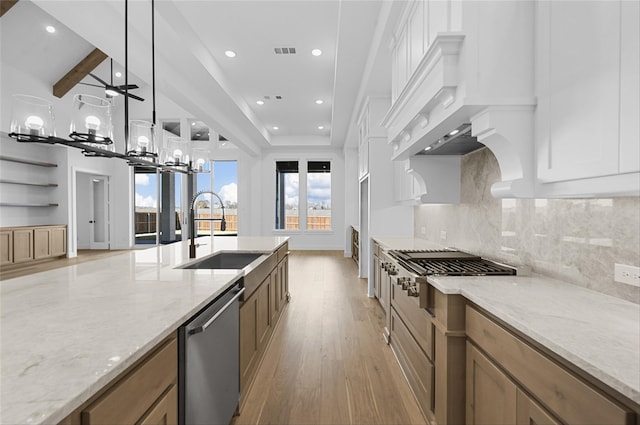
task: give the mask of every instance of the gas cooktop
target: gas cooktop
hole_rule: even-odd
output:
[[[516,275],[516,270],[510,267],[487,260],[475,255],[456,250],[448,249],[442,250],[399,250],[389,251],[389,254],[397,260],[401,266],[418,275],[423,276],[472,276],[495,275]]]

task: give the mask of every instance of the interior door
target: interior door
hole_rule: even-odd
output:
[[[109,249],[110,245],[109,236],[109,178],[106,176],[91,176],[90,193],[90,249]]]

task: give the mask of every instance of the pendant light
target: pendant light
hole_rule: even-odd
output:
[[[112,106],[110,101],[90,95],[82,94],[76,94],[73,99],[72,118],[70,125],[70,132],[69,137],[75,141],[100,149],[108,151],[115,152],[115,147],[112,139],[113,135],[112,118]]]
[[[18,94],[13,96],[12,112],[10,126],[10,136],[16,139],[20,142],[47,142],[49,138],[55,136],[55,126],[51,102],[37,97],[26,95]]]
[[[129,165],[158,168],[168,171],[191,173],[191,155],[189,143],[179,138],[169,138],[160,160],[156,162],[158,155],[158,144],[156,138],[156,130],[155,39],[155,0],[151,0],[152,54],[152,121],[134,120],[129,123],[128,44],[128,0],[124,0],[125,6],[125,55],[124,116],[125,154],[116,152],[113,140],[112,105],[111,101],[86,94],[78,94],[73,97],[72,117],[68,139],[56,137],[53,110],[51,101],[28,95],[14,95],[9,136],[20,142],[36,142],[52,144],[60,144],[81,149],[86,156],[116,158],[128,161]]]
[[[134,120],[129,122],[128,109],[128,7],[128,0],[125,0],[125,122],[129,123],[128,131],[125,131],[126,155],[130,157],[146,157],[153,161],[158,157],[158,147],[156,141],[155,78],[155,1],[151,0],[151,20],[152,62],[152,122],[141,120]]]

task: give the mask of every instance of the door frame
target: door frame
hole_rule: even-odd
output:
[[[72,258],[77,256],[78,227],[77,208],[78,208],[77,195],[78,188],[77,187],[78,175],[82,174],[90,176],[103,176],[109,178],[111,177],[107,174],[97,172],[93,169],[72,166],[70,170],[70,174],[69,178],[70,182],[70,190],[68,195],[69,205],[69,216],[68,241],[67,245],[68,249],[67,257]],[[110,245],[112,238],[112,226],[110,224],[107,233]],[[109,203],[107,210],[109,218],[113,217],[112,205]],[[111,198],[110,187],[106,192],[106,196]]]
[[[110,180],[109,176],[104,175],[92,174],[89,178],[91,179],[90,192],[91,196],[90,211],[92,214],[92,218],[94,226],[90,226],[90,249],[110,249],[110,214],[109,207],[110,203],[109,188],[109,184]],[[95,209],[96,199],[93,183],[97,181],[103,181],[104,187],[104,195],[102,199],[102,205],[104,212],[104,228],[105,242],[95,242],[95,229],[96,213]]]

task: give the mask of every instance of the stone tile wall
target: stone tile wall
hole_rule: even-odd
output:
[[[536,272],[640,304],[640,288],[614,282],[614,262],[640,266],[640,197],[573,199],[494,199],[490,193],[490,186],[500,179],[499,165],[490,150],[483,149],[464,156],[462,160],[462,182],[461,203],[457,205],[425,205],[414,207],[414,236],[420,237],[507,263],[529,265]]]

